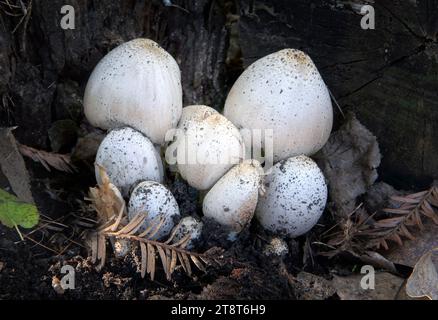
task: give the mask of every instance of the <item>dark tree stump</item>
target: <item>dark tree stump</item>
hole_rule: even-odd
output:
[[[234,54],[240,46],[245,66],[262,56],[286,47],[300,48],[310,54],[320,70],[327,84],[345,111],[354,110],[360,119],[378,138],[384,158],[381,170],[384,177],[404,181],[420,181],[438,177],[438,42],[438,0],[387,0],[371,1],[376,10],[376,30],[361,30],[360,25],[361,15],[357,12],[365,1],[318,0],[235,0],[238,7],[238,39],[234,31],[231,46]],[[226,60],[230,37],[226,19],[232,0],[173,0],[190,12],[173,7],[165,7],[160,0],[69,0],[34,0],[30,16],[12,33],[21,18],[8,16],[1,11],[0,46],[0,92],[1,98],[0,125],[18,125],[17,134],[20,141],[37,147],[48,148],[47,131],[53,122],[67,118],[70,100],[77,109],[77,99],[64,96],[66,92],[81,98],[88,77],[96,63],[111,49],[123,42],[138,37],[148,37],[158,42],[176,58],[182,71],[185,104],[208,104],[220,110],[237,66],[227,68]],[[64,30],[60,28],[60,8],[68,3],[76,9],[76,30]],[[78,110],[74,110],[75,118],[77,122]],[[28,6],[31,0],[22,0]]]
[[[162,1],[108,0],[69,0],[33,0],[30,18],[27,25],[22,24],[13,35],[12,31],[20,19],[1,14],[6,29],[0,29],[0,94],[9,96],[14,105],[10,116],[0,108],[1,120],[0,125],[19,125],[16,133],[21,141],[39,147],[48,147],[47,131],[53,121],[60,119],[57,103],[56,90],[59,85],[64,92],[64,85],[73,82],[79,84],[76,95],[82,97],[85,84],[95,65],[109,50],[126,41],[139,37],[146,37],[156,41],[171,53],[179,63],[181,69],[185,104],[207,104],[217,108],[222,106],[226,92],[224,74],[227,49],[227,31],[225,27],[225,16],[219,2],[204,0],[180,2],[180,6],[185,8],[188,12],[178,8],[164,6]],[[74,6],[76,18],[76,28],[72,30],[64,30],[60,27],[61,15],[61,7],[68,4]],[[30,0],[22,1],[28,5]]]
[[[240,42],[245,66],[262,56],[286,47],[302,49],[313,58],[328,86],[344,110],[355,110],[359,118],[378,138],[383,156],[382,172],[384,177],[409,181],[432,178],[438,178],[438,1],[432,0],[390,0],[368,1],[376,10],[376,30],[363,30],[360,26],[360,7],[367,1],[304,0],[248,1],[240,0]]]

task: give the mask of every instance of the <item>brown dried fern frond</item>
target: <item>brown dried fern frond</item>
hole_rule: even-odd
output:
[[[117,188],[111,183],[103,167],[96,167],[100,172],[101,180],[97,188],[90,188],[89,200],[92,202],[92,206],[97,212],[99,219],[99,226],[95,232],[91,235],[91,250],[93,263],[99,262],[97,269],[99,270],[105,265],[106,257],[106,242],[108,239],[113,243],[126,241],[136,245],[140,248],[141,257],[140,270],[142,278],[148,273],[153,281],[156,271],[156,263],[157,257],[160,260],[167,279],[170,280],[173,273],[179,264],[189,276],[192,274],[192,264],[200,270],[205,271],[205,265],[216,260],[204,254],[200,254],[188,251],[186,247],[191,238],[190,233],[178,241],[174,241],[177,228],[176,227],[167,240],[162,242],[155,239],[154,237],[165,223],[163,219],[151,222],[145,230],[143,231],[147,215],[143,213],[138,214],[128,222],[125,202]]]
[[[372,229],[366,231],[362,235],[373,239],[377,250],[381,247],[388,249],[388,241],[396,242],[399,245],[403,245],[403,239],[415,240],[415,238],[412,234],[412,228],[424,229],[423,223],[422,219],[426,218],[431,220],[438,225],[438,187],[433,186],[428,190],[404,196],[393,196],[391,199],[398,204],[396,208],[387,208],[382,211],[390,215],[390,217],[376,221]]]
[[[332,233],[327,236],[328,240],[327,245],[336,251],[351,250],[356,252],[369,249],[389,248],[388,242],[391,241],[403,246],[404,239],[414,240],[415,238],[412,233],[414,227],[423,230],[423,218],[431,219],[434,223],[438,225],[438,186],[433,186],[428,190],[403,196],[395,196],[391,197],[392,201],[395,205],[391,208],[386,208],[381,211],[388,216],[384,218],[376,220],[373,219],[375,214],[369,215],[362,209],[354,211],[346,220],[339,224],[338,231]]]
[[[52,167],[60,171],[71,173],[77,170],[73,164],[72,164],[70,156],[66,154],[62,154],[54,153],[36,149],[22,144],[17,144],[19,150],[22,155],[31,158],[33,161],[41,163],[44,167],[44,168],[50,172]]]
[[[95,232],[92,236],[92,260],[94,264],[99,260],[98,270],[104,266],[106,259],[106,239],[125,240],[139,245],[141,254],[141,275],[143,278],[147,272],[153,281],[156,269],[156,255],[161,260],[162,266],[168,280],[171,280],[171,276],[177,266],[181,265],[184,271],[190,276],[192,273],[192,263],[200,270],[205,271],[204,264],[208,264],[212,260],[201,254],[191,252],[186,249],[188,243],[191,235],[189,234],[179,241],[173,242],[174,236],[174,232],[167,241],[163,242],[152,239],[159,230],[163,224],[164,220],[154,223],[144,231],[140,231],[145,222],[146,216],[141,213],[132,219],[127,225],[123,226],[117,221],[121,219],[113,219],[114,223],[103,227]]]

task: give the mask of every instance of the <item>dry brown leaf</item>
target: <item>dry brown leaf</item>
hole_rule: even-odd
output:
[[[24,145],[18,144],[19,152],[24,156],[31,158],[33,161],[41,163],[44,167],[44,168],[50,172],[52,167],[60,171],[69,173],[73,173],[76,169],[74,165],[72,164],[70,156],[71,155],[54,153],[36,149]]]
[[[357,205],[356,200],[360,195],[364,194],[367,190],[377,179],[377,169],[380,164],[381,157],[376,137],[365,127],[359,122],[353,114],[349,114],[346,121],[339,130],[333,133],[327,143],[315,156],[317,162],[327,179],[330,186],[330,203],[335,207],[334,214],[343,217],[348,216],[354,209]]]
[[[331,297],[336,293],[335,289],[330,281],[320,276],[314,275],[314,274],[302,271],[295,277],[287,273],[284,267],[281,273],[285,274],[289,282],[295,289],[298,295],[297,299],[304,300],[323,300],[327,299]]]
[[[435,248],[427,253],[421,257],[415,266],[413,271],[407,282],[406,287],[406,291],[409,296],[415,298],[427,297],[429,299],[434,300],[438,300],[438,248]]]
[[[101,178],[101,180],[96,188],[90,188],[89,199],[92,203],[93,208],[94,208],[98,215],[98,220],[101,225],[109,221],[115,217],[117,217],[117,224],[111,225],[116,229],[124,216],[125,218],[127,215],[125,202],[120,192],[111,182],[103,167],[96,165],[96,170],[99,170],[99,174]]]
[[[13,191],[17,196],[21,200],[28,203],[35,203],[32,195],[30,181],[30,177],[27,170],[22,156],[19,151],[17,143],[12,133],[14,128],[0,128],[0,168],[8,180]]]
[[[361,284],[364,274],[353,275],[345,277],[334,276],[332,283],[335,288],[337,293],[341,300],[395,300],[404,283],[404,279],[385,272],[376,272],[375,275],[374,289],[364,289]]]

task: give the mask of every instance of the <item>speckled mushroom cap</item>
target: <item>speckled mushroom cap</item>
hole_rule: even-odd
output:
[[[233,124],[220,114],[214,114],[200,121],[193,121],[189,124],[185,133],[184,139],[179,139],[176,149],[177,153],[177,164],[178,170],[182,177],[193,187],[199,190],[207,190],[232,167],[243,159],[245,149],[242,138],[239,131]]]
[[[141,133],[129,127],[115,129],[109,132],[100,145],[96,157],[96,163],[104,168],[111,181],[116,187],[120,189],[123,195],[127,196],[131,187],[139,181],[148,180],[162,182],[163,178],[163,165],[160,157],[150,140]],[[99,170],[96,170],[96,179],[100,182]]]
[[[178,224],[171,233],[175,232],[174,237],[172,243],[177,243],[182,240],[188,235],[190,235],[190,239],[187,243],[185,247],[186,249],[191,250],[195,247],[194,246],[201,236],[203,225],[204,224],[191,216],[187,216],[182,218]]]
[[[164,144],[165,135],[168,130],[176,127],[182,111],[182,92],[180,70],[174,58],[151,39],[136,39],[118,46],[107,54],[94,69],[88,81],[84,97],[84,111],[88,121],[93,125],[105,129],[109,129],[122,126],[130,126],[146,135],[155,144]]]
[[[204,105],[191,105],[183,108],[182,113],[182,114],[179,121],[178,126],[179,129],[183,129],[185,132],[187,129],[189,124],[194,121],[201,121],[210,116],[218,113],[216,110],[208,106]]]
[[[194,122],[202,121],[208,117],[215,114],[220,114],[216,110],[208,106],[204,105],[190,105],[183,108],[181,116],[177,126],[178,131],[176,133],[172,138],[176,138],[176,140],[183,137],[185,132],[186,132],[189,125]],[[179,141],[175,141],[170,145],[174,145],[170,148],[176,148],[177,142]]]
[[[203,210],[204,216],[211,218],[219,223],[228,227],[233,231],[238,233],[250,222],[253,217],[257,202],[262,179],[263,171],[260,164],[257,160],[246,160],[235,166],[222,177],[211,189],[204,198],[203,205]]]
[[[292,49],[285,49],[259,59],[247,68],[237,80],[233,86],[226,100],[224,111],[224,115],[239,128],[254,129],[274,129],[273,150],[275,162],[300,154],[311,155],[318,151],[328,140],[332,128],[333,116],[332,106],[328,90],[316,67],[308,55],[298,50]],[[247,146],[249,141],[245,140]]]
[[[152,181],[143,181],[135,187],[131,195],[128,205],[128,216],[131,221],[137,214],[142,213],[146,215],[145,223],[140,230],[144,230],[152,224],[154,225],[159,222],[160,218],[164,218],[164,223],[153,239],[160,239],[168,235],[174,226],[174,219],[179,217],[180,214],[178,205],[173,195],[166,187],[159,183]]]
[[[263,227],[277,234],[293,237],[299,236],[309,231],[317,222],[321,216],[326,204],[327,198],[327,188],[323,174],[315,162],[311,159],[303,155],[284,160],[276,164],[265,178],[265,194],[259,197],[259,201],[256,210],[256,216]]]

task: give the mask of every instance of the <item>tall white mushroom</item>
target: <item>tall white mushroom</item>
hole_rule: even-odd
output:
[[[176,164],[176,154],[178,144],[185,138],[185,134],[187,130],[189,125],[194,122],[198,122],[202,121],[208,117],[215,114],[219,114],[216,110],[208,106],[204,105],[190,105],[183,108],[182,113],[175,132],[169,132],[169,136],[166,136],[166,141],[173,141],[166,149],[165,153],[166,161],[171,167]]]
[[[177,153],[177,162],[178,170],[182,177],[193,187],[199,190],[207,190],[232,167],[243,159],[244,155],[244,146],[242,138],[238,129],[229,121],[223,116],[219,114],[214,114],[202,120],[198,121],[192,121],[187,128],[183,139],[178,140],[176,149]]]
[[[333,116],[332,106],[328,90],[316,67],[310,57],[301,51],[292,49],[285,49],[259,59],[247,68],[237,80],[233,86],[226,100],[224,111],[224,115],[239,128],[262,130],[273,130],[273,153],[275,162],[293,156],[302,154],[311,155],[318,151],[328,140],[332,128]],[[248,136],[244,136],[246,145],[250,142]]]
[[[105,129],[109,129],[121,126],[130,126],[146,135],[154,143],[163,145],[166,132],[170,129],[176,127],[182,111],[182,92],[180,70],[173,57],[152,40],[146,39],[136,39],[118,46],[107,54],[94,69],[88,81],[84,98],[84,111],[88,121],[93,125]]]

